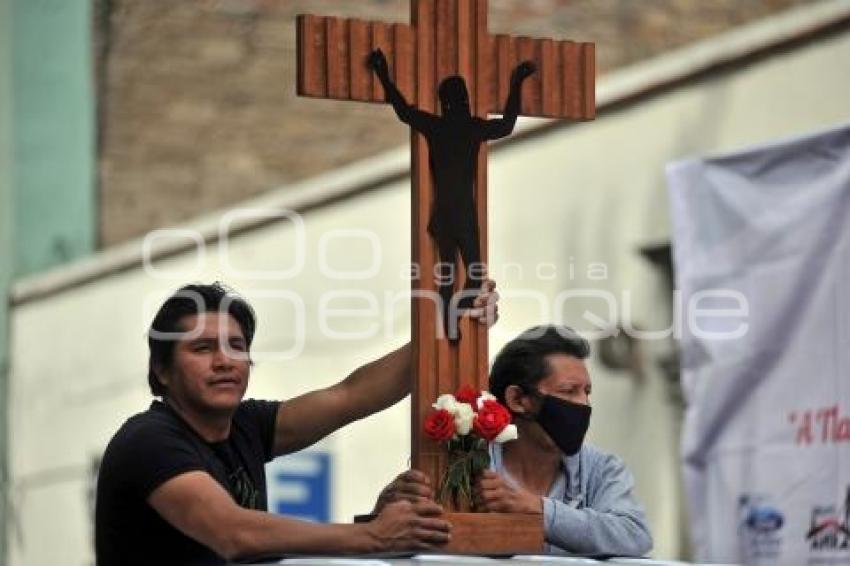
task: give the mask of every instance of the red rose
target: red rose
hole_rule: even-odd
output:
[[[464,385],[459,388],[455,394],[455,397],[458,402],[467,403],[471,405],[475,409],[476,407],[475,402],[478,397],[479,393],[472,386],[468,385]]]
[[[511,416],[509,411],[497,401],[491,400],[484,400],[473,422],[473,430],[480,436],[489,442],[496,438],[499,434],[507,425],[511,423]]]
[[[424,425],[424,430],[427,436],[437,441],[445,441],[451,439],[455,434],[455,429],[454,418],[450,412],[444,409],[433,411],[426,417]]]

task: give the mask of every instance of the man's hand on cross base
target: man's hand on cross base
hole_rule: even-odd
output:
[[[443,509],[434,502],[425,500],[415,503],[400,501],[388,504],[376,518],[364,525],[379,551],[414,550],[430,550],[438,548],[450,540],[450,524],[440,517]]]
[[[508,485],[497,473],[491,470],[485,470],[474,485],[473,496],[476,509],[491,512],[538,514],[543,514],[543,505],[542,498],[531,493],[521,488]]]
[[[433,491],[430,484],[430,480],[428,476],[419,470],[411,469],[400,474],[388,485],[382,490],[375,505],[373,514],[379,514],[385,506],[398,501],[408,501],[412,503],[416,503],[422,501],[430,501],[433,497]]]

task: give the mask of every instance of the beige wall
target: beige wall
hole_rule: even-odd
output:
[[[403,292],[409,284],[400,276],[408,257],[408,189],[405,182],[304,215],[306,256],[302,272],[289,281],[262,280],[223,269],[216,245],[209,248],[200,270],[193,270],[195,256],[181,256],[155,265],[170,277],[158,281],[139,268],[15,308],[12,314],[11,467],[16,522],[12,526],[12,564],[83,563],[92,559],[86,498],[87,466],[124,419],[147,405],[144,334],[149,317],[142,304],[188,280],[223,279],[254,300],[261,321],[255,347],[259,359],[249,394],[259,397],[287,397],[334,382],[351,369],[405,340],[409,316],[403,302],[388,326],[382,317],[332,322],[335,331],[367,331],[377,322],[380,335],[360,341],[329,340],[316,321],[322,297],[332,290],[357,289],[383,305],[387,293]],[[850,120],[846,97],[848,77],[838,72],[850,57],[850,36],[845,34],[682,89],[580,126],[560,130],[494,151],[490,166],[491,267],[503,290],[502,319],[491,333],[492,351],[528,325],[561,318],[588,330],[581,317],[584,309],[598,310],[598,302],[569,301],[555,313],[556,298],[565,290],[589,287],[616,295],[621,316],[623,292],[631,293],[635,323],[652,330],[663,327],[669,314],[661,278],[635,252],[640,246],[669,238],[663,166],[681,155],[721,152]],[[669,344],[660,341],[639,342],[641,378],[604,370],[595,358],[591,363],[594,385],[591,442],[623,456],[637,478],[637,494],[646,505],[656,540],[656,557],[675,558],[681,553],[677,452],[678,419],[656,363]],[[334,517],[341,521],[370,508],[379,487],[405,466],[408,436],[405,404],[353,426],[325,441],[334,456]],[[382,257],[376,273],[361,281],[338,281],[321,274],[319,241],[333,230],[365,230],[376,235]],[[284,222],[237,238],[228,257],[240,269],[284,269],[292,265],[296,247],[293,226]],[[285,301],[260,297],[261,293],[283,289],[301,298],[307,320],[304,351],[292,361],[264,361],[258,352],[292,346],[297,312]],[[328,264],[339,270],[364,270],[375,259],[365,239],[332,240],[327,249]],[[607,265],[607,279],[593,282],[583,275],[594,261]]]

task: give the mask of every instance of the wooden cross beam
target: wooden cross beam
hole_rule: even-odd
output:
[[[305,15],[297,17],[298,50],[297,89],[299,95],[321,98],[385,103],[383,88],[366,63],[370,53],[379,47],[387,56],[392,78],[407,101],[425,111],[437,114],[437,84],[448,75],[460,74],[469,89],[471,112],[480,117],[501,112],[508,96],[510,73],[520,61],[533,60],[538,70],[523,84],[521,115],[589,121],[595,114],[595,69],[594,44],[489,34],[487,30],[487,0],[411,0],[411,25]],[[412,466],[429,474],[435,486],[446,461],[441,447],[421,433],[424,417],[439,393],[452,392],[463,383],[486,390],[488,358],[486,329],[464,317],[461,321],[462,340],[452,343],[440,337],[439,311],[432,300],[417,295],[423,292],[436,293],[437,284],[431,276],[436,259],[435,246],[427,231],[433,194],[426,139],[411,130],[412,162],[412,261],[422,275],[412,281],[413,299],[414,388],[412,406]],[[481,146],[477,166],[475,192],[482,260],[487,262],[487,144]]]

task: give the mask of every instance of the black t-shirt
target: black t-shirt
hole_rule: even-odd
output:
[[[279,402],[248,400],[242,402],[234,415],[229,438],[223,442],[207,443],[172,409],[162,402],[154,401],[149,410],[129,418],[111,440],[103,456],[98,477],[95,529],[97,566],[140,564],[223,564],[225,560],[212,550],[184,534],[162,518],[146,501],[152,491],[173,477],[191,471],[206,471],[227,490],[238,504],[248,508],[266,510],[266,486],[264,464],[273,458],[275,420]]]

